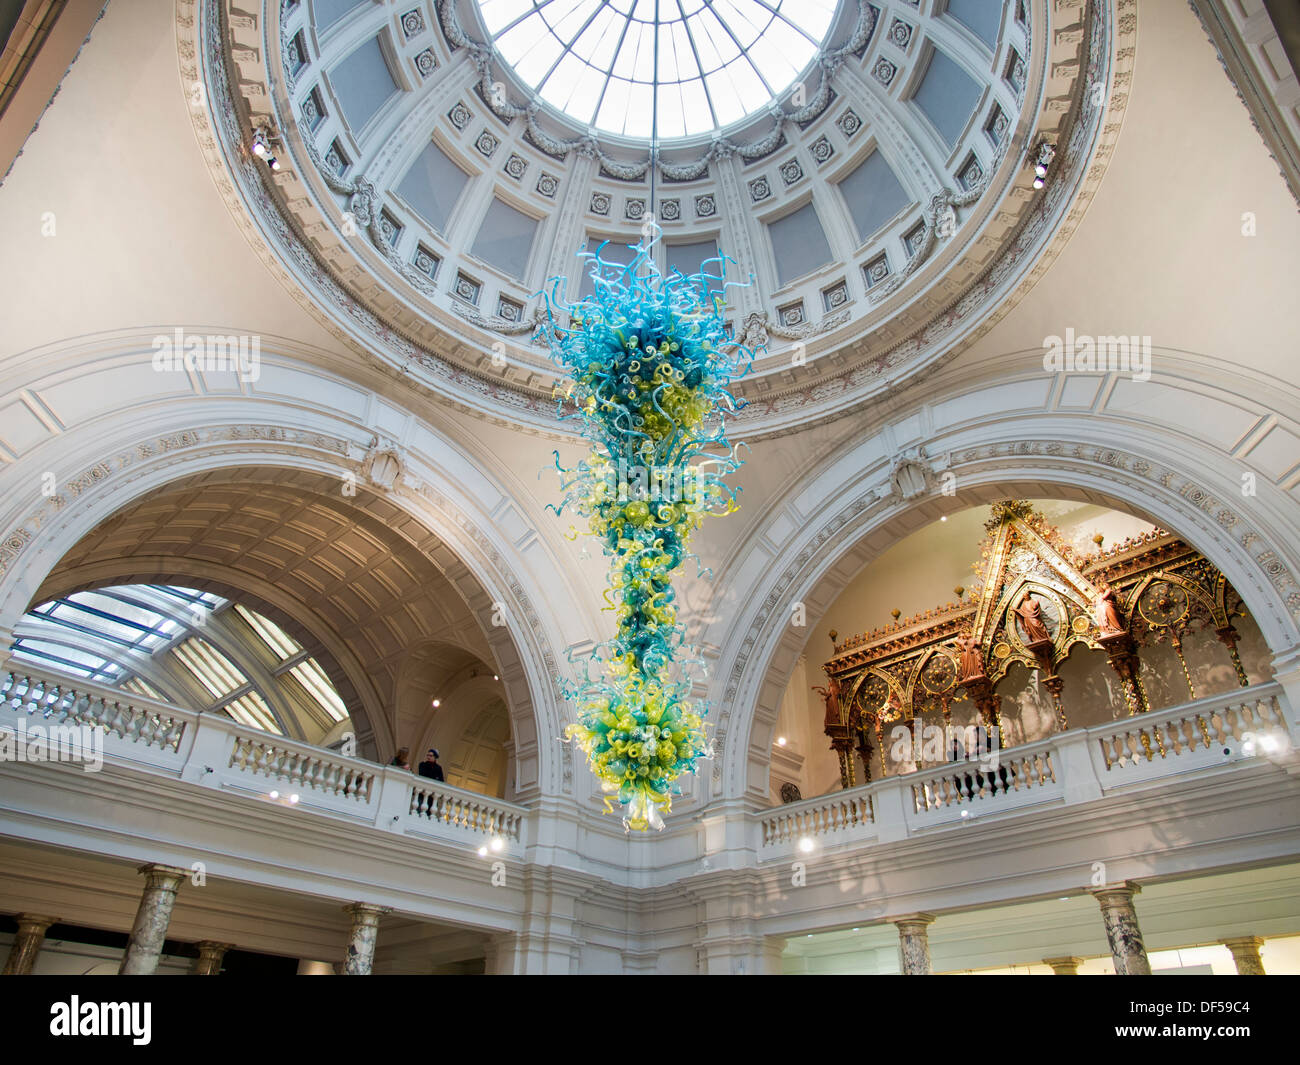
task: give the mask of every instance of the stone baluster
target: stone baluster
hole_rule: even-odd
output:
[[[1043,963],[1051,967],[1054,975],[1078,975],[1078,968],[1084,959],[1074,956],[1060,956],[1062,957],[1047,958],[1043,959]]]
[[[1265,942],[1262,938],[1254,936],[1244,936],[1220,940],[1219,942],[1231,951],[1239,975],[1266,975],[1259,950]]]
[[[119,971],[119,975],[148,975],[155,972],[160,958],[177,892],[182,881],[188,874],[188,870],[157,864],[145,864],[137,871],[147,876],[147,882]]]
[[[1151,971],[1132,898],[1141,890],[1139,885],[1130,881],[1123,884],[1094,889],[1090,892],[1099,902],[1117,975],[1149,975]]]
[[[928,975],[932,972],[927,927],[936,919],[932,914],[918,913],[890,919],[898,929],[900,939],[899,948],[901,973],[905,975]]]
[[[57,918],[25,913],[17,916],[18,929],[11,946],[3,971],[3,975],[26,975],[32,972],[36,959],[42,947],[47,929],[57,922]]]
[[[230,949],[234,949],[233,945],[204,939],[196,944],[199,954],[190,971],[190,975],[216,975],[220,974],[225,953]]]
[[[380,917],[389,912],[388,908],[365,903],[355,903],[343,908],[352,918],[350,936],[344,970],[344,975],[370,975],[376,947],[379,921]]]

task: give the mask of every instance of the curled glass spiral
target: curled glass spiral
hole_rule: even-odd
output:
[[[697,652],[686,643],[672,580],[687,560],[699,561],[687,545],[705,515],[726,515],[738,509],[738,489],[727,486],[725,478],[743,464],[726,435],[726,418],[741,408],[727,386],[751,367],[755,352],[737,342],[723,317],[729,259],[706,260],[696,275],[662,274],[653,257],[658,234],[634,248],[630,264],[609,263],[598,251],[586,253],[595,292],[576,303],[564,299],[562,281],[552,281],[546,300],[548,316],[541,331],[566,378],[556,392],[559,417],[579,420],[592,453],[570,470],[555,459],[564,498],[550,510],[577,512],[611,561],[605,597],[618,628],[575,672],[577,682],[560,679],[563,695],[575,704],[578,723],[567,726],[565,738],[578,743],[607,795],[618,797],[628,829],[661,828],[680,778],[712,753],[704,722],[709,706],[693,697],[693,686],[705,669]]]

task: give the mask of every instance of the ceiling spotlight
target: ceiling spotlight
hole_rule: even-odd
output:
[[[942,522],[946,522],[948,519],[946,515],[942,515],[940,518],[941,523]]]
[[[440,699],[435,698],[432,702],[433,708],[439,708],[441,704]]]
[[[268,159],[270,169],[277,172],[281,169],[281,165],[277,159],[273,156],[269,156]]]
[[[479,856],[483,857],[488,854],[488,848],[485,846],[480,846],[477,852]]]
[[[274,800],[279,798],[279,792],[275,790],[270,792],[268,797]]]
[[[809,837],[804,836],[799,842],[799,849],[805,853],[809,853],[813,850],[815,845],[813,840]]]
[[[1042,140],[1038,145],[1033,154],[1034,175],[1033,188],[1038,189],[1043,188],[1048,171],[1055,157],[1056,148],[1050,141]]]
[[[252,150],[254,154],[260,157],[266,157],[269,153],[266,134],[263,130],[259,129],[254,132],[252,140]]]
[[[787,740],[785,736],[781,736],[777,738],[777,745],[783,747],[787,745]]]
[[[498,852],[502,850],[504,846],[504,841],[499,837],[494,837],[490,843],[490,849],[495,852]]]
[[[496,681],[499,681],[499,675],[494,674],[493,678],[495,682]]]
[[[300,798],[298,794],[293,794],[289,796],[289,800],[290,804],[294,804],[298,803]]]

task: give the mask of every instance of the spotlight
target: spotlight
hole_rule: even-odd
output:
[[[1259,745],[1265,753],[1274,753],[1280,750],[1281,746],[1276,737],[1270,734],[1266,734],[1259,739]]]
[[[499,675],[494,675],[493,677],[494,681],[499,681]]]
[[[269,798],[274,800],[279,798],[279,791],[274,790],[269,793]]]
[[[805,853],[809,853],[813,850],[815,845],[813,840],[809,837],[804,836],[799,842],[799,849]]]
[[[948,519],[946,515],[944,515],[940,517],[940,521],[945,523]]]
[[[271,135],[263,128],[258,128],[253,133],[251,147],[253,154],[264,160],[272,171],[279,172],[282,166],[271,150]]]
[[[504,846],[504,841],[499,837],[494,837],[490,843],[490,849],[494,852],[498,852],[502,850]]]
[[[777,745],[783,747],[787,745],[787,740],[785,736],[781,736],[777,738]]]
[[[441,704],[440,699],[435,698],[432,702],[433,708],[439,708]]]
[[[289,804],[297,804],[300,798],[298,794],[291,794],[289,797]]]
[[[1040,141],[1033,155],[1034,176],[1033,189],[1040,189],[1044,187],[1046,176],[1056,154],[1056,148],[1050,141]]]
[[[477,852],[479,856],[483,857],[487,856],[488,852],[488,848],[485,846],[480,846]]]

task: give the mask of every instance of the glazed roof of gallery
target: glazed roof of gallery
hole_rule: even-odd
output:
[[[15,659],[46,665],[143,696],[182,705],[195,705],[226,714],[243,725],[283,735],[295,730],[285,727],[289,721],[309,720],[322,732],[348,717],[347,709],[322,667],[292,636],[264,614],[209,592],[177,586],[132,584],[76,592],[36,605],[19,621],[11,650]]]
[[[728,312],[736,332],[768,346],[737,391],[751,404],[746,417],[780,431],[859,404],[973,341],[1026,288],[1030,269],[1059,248],[1058,229],[1102,172],[1088,163],[1114,108],[1081,90],[1117,63],[1116,35],[1106,6],[1079,6],[1077,24],[1050,37],[1045,0],[898,0],[888,5],[855,0],[298,0],[282,6],[267,54],[249,51],[233,25],[217,38],[228,83],[213,94],[231,103],[221,163],[236,172],[245,204],[256,214],[273,206],[291,225],[269,248],[360,349],[406,368],[415,385],[506,422],[554,432],[553,365],[535,334],[545,309],[542,293],[560,278],[571,296],[591,292],[581,251],[609,240],[608,256],[626,258],[652,218],[661,227],[659,266],[691,273],[718,253],[733,259]],[[1042,191],[1034,191],[1031,154],[1044,138],[1067,148]],[[282,169],[274,174],[248,154],[251,129],[269,129]],[[659,71],[659,148],[651,152],[646,114]]]

